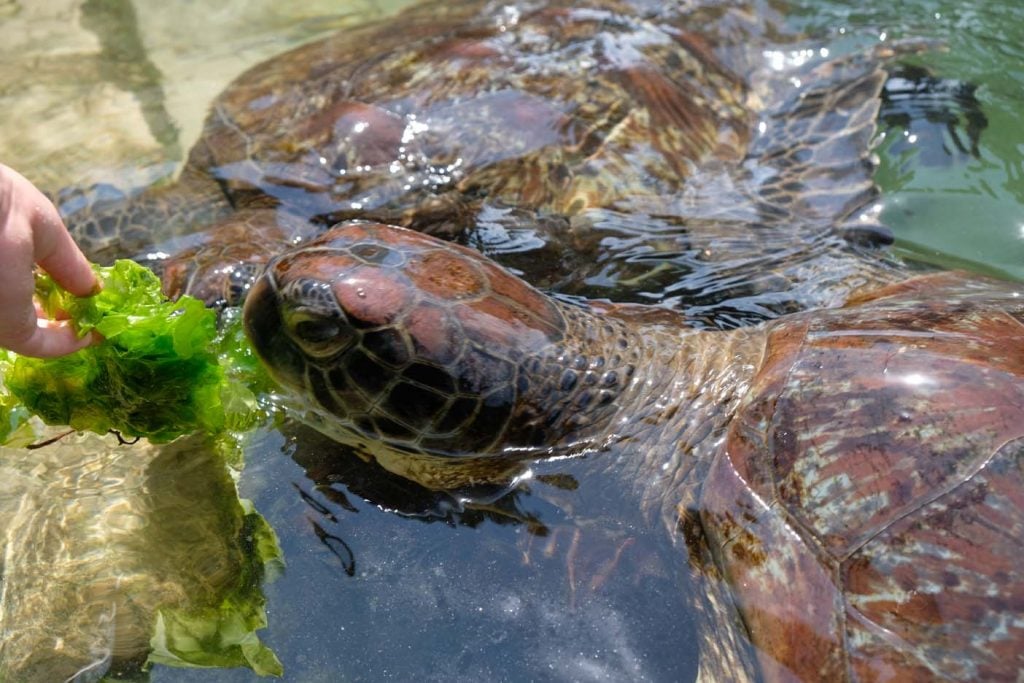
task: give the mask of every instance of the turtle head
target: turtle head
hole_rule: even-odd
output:
[[[522,394],[531,388],[524,365],[529,358],[557,345],[564,336],[565,323],[561,310],[550,299],[476,252],[405,229],[373,223],[340,224],[319,237],[272,259],[249,293],[244,312],[246,331],[260,357],[277,381],[293,395],[302,398],[317,427],[342,440],[385,446],[393,451],[444,458],[493,455],[511,447],[532,445],[523,421],[537,421],[539,414],[523,407]]]

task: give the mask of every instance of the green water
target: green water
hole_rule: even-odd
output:
[[[304,429],[290,428],[253,433],[240,487],[279,533],[288,566],[283,576],[267,586],[269,626],[261,636],[281,657],[290,680],[305,682],[348,680],[684,680],[694,675],[694,655],[684,646],[695,639],[682,597],[679,549],[634,532],[645,523],[606,483],[581,481],[578,492],[545,485],[481,508],[465,509],[459,500],[425,492],[337,452],[337,447]],[[235,75],[252,64],[337,27],[394,8],[367,2],[312,2],[293,7],[267,0],[234,0],[214,6],[193,1],[43,0],[0,4],[0,158],[47,187],[126,177],[140,182],[175,169],[195,139],[208,103]],[[841,48],[909,38],[941,41],[946,49],[908,60],[929,65],[938,76],[975,84],[987,121],[975,155],[960,153],[940,125],[938,147],[910,141],[899,128],[887,130],[878,179],[884,190],[884,217],[907,255],[945,265],[962,265],[1024,279],[1024,11],[1014,0],[995,0],[976,7],[950,2],[878,2],[853,10],[846,2],[798,2],[793,20]],[[596,564],[614,553],[624,534],[639,536],[618,571],[599,593],[578,594],[565,575],[576,523],[566,509],[601,521],[586,533]],[[155,667],[152,681],[254,681],[249,671],[200,671]],[[28,476],[36,476],[30,453],[24,464],[5,463]],[[531,533],[540,519],[547,536]]]
[[[902,247],[914,256],[946,266],[974,267],[1024,279],[1024,5],[1008,0],[973,3],[912,0],[867,3],[854,9],[850,3],[819,1],[798,3],[803,9],[802,24],[817,32],[842,32],[859,40],[873,41],[884,35],[887,41],[923,38],[937,41],[941,48],[909,61],[926,65],[938,75],[974,84],[989,125],[981,137],[977,158],[962,158],[947,165],[922,164],[920,150],[909,144],[895,152],[883,142],[882,163],[876,178],[886,194],[884,221],[896,231]],[[951,139],[946,135],[946,148],[955,148]]]

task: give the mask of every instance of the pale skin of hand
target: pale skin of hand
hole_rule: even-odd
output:
[[[68,232],[55,207],[37,188],[13,169],[0,164],[0,345],[20,354],[39,357],[54,357],[68,354],[89,345],[94,339],[88,335],[80,340],[66,321],[48,319],[38,309],[33,298],[35,282],[33,269],[36,264],[52,276],[59,285],[75,295],[84,296],[97,292],[99,284],[87,260]]]

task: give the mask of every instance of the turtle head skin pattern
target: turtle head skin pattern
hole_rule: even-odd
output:
[[[271,260],[245,300],[246,331],[271,374],[293,395],[306,397],[309,420],[336,438],[402,455],[392,459],[375,451],[378,461],[429,486],[444,487],[506,476],[515,454],[536,455],[538,448],[599,437],[616,407],[614,401],[642,361],[646,344],[621,320],[610,319],[593,326],[591,311],[555,302],[474,251],[404,229],[372,223],[353,223],[334,228],[320,237]],[[446,467],[411,474],[409,463],[448,460]],[[485,463],[457,472],[450,465],[455,458],[478,462]]]
[[[548,298],[475,252],[404,229],[369,223],[343,224],[271,261],[246,298],[245,325],[257,352],[314,426],[360,449],[394,472],[436,489],[506,482],[529,459],[589,448],[606,451],[589,461],[611,473],[685,542],[698,585],[690,601],[702,624],[699,643],[702,670],[713,680],[1012,680],[1024,665],[1024,628],[1017,616],[1024,601],[1024,574],[1018,561],[1024,530],[1024,327],[1019,286],[955,274],[930,275],[865,295],[846,307],[793,315],[757,327],[721,332],[688,330],[682,317],[660,309],[608,305],[572,306]]]

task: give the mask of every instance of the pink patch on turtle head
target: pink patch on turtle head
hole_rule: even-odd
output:
[[[368,266],[361,266],[332,281],[332,290],[343,311],[352,322],[370,327],[390,324],[403,315],[413,303],[416,297],[413,285],[401,272],[393,269]]]
[[[457,358],[465,340],[458,327],[458,323],[451,318],[450,312],[439,306],[422,304],[415,307],[404,320],[405,329],[414,342],[417,354],[434,363],[445,365],[449,364]]]
[[[504,301],[494,298],[487,298],[460,306],[456,309],[455,314],[468,337],[485,348],[492,347],[516,348],[526,351],[560,340],[562,336],[561,327],[552,322],[535,316],[532,312],[513,302]]]
[[[284,256],[276,261],[273,266],[273,275],[279,286],[283,286],[290,282],[302,279],[310,279],[329,283],[353,268],[359,264],[355,259],[341,252],[320,252],[304,249]]]

